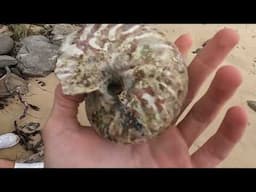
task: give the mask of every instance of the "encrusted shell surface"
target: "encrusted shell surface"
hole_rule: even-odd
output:
[[[86,93],[86,110],[88,118],[91,124],[100,135],[112,141],[123,143],[137,143],[154,137],[160,134],[170,126],[179,114],[187,93],[188,83],[187,67],[182,56],[174,44],[168,41],[164,34],[146,25],[120,24],[87,24],[84,28],[69,35],[64,42],[60,50],[60,55],[57,62],[55,72],[61,83],[64,94],[71,95],[82,94]]]

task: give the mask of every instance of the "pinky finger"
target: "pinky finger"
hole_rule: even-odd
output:
[[[193,162],[194,167],[207,168],[216,166],[224,160],[238,142],[242,136],[244,131],[247,124],[247,115],[244,109],[240,107],[231,107],[228,111],[220,127],[216,133],[200,148],[191,156],[192,164]]]

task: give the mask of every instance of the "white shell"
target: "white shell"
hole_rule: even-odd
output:
[[[17,145],[19,141],[19,137],[15,134],[11,133],[5,133],[7,134],[0,135],[0,149],[4,149],[12,147],[16,145],[16,143]]]

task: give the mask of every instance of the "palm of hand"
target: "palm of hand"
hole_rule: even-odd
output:
[[[82,101],[82,97],[71,97],[63,95],[59,86],[56,88],[55,102],[51,116],[43,130],[43,136],[45,144],[45,165],[48,167],[213,167],[220,163],[229,153],[233,147],[240,139],[246,125],[246,115],[244,110],[240,107],[232,107],[227,113],[218,131],[197,151],[190,156],[189,149],[195,140],[206,128],[226,101],[230,98],[241,83],[241,77],[239,72],[232,66],[225,66],[218,70],[207,92],[193,107],[183,120],[175,127],[171,127],[163,134],[156,138],[145,143],[133,145],[114,144],[99,137],[92,129],[81,126],[76,118],[78,105]],[[189,104],[194,97],[200,86],[207,77],[221,62],[238,41],[238,37],[236,33],[229,29],[224,29],[216,34],[193,61],[189,67],[189,91],[185,106]],[[183,35],[175,42],[184,55],[192,44],[189,36]]]

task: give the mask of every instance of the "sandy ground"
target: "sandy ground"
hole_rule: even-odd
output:
[[[220,29],[226,27],[230,27],[238,31],[240,35],[240,42],[238,45],[227,58],[223,65],[230,64],[239,68],[242,73],[244,81],[238,92],[225,106],[214,121],[209,127],[197,140],[190,150],[192,152],[199,148],[217,129],[227,109],[233,105],[241,105],[246,107],[249,115],[249,121],[247,130],[242,139],[235,148],[230,155],[219,167],[231,168],[236,167],[256,167],[256,155],[255,151],[256,143],[256,131],[255,127],[256,121],[256,112],[252,111],[246,104],[246,100],[256,100],[256,88],[255,84],[256,80],[256,57],[255,53],[256,47],[256,25],[244,24],[229,25],[209,24],[181,24],[170,24],[166,25],[160,24],[156,26],[169,35],[169,40],[173,41],[180,35],[184,33],[191,33],[194,42],[187,58],[188,63],[192,60],[195,55],[191,52],[202,46],[205,41],[211,37]],[[31,81],[31,94],[25,98],[31,103],[40,106],[40,111],[38,112],[31,111],[26,121],[40,121],[43,127],[49,115],[52,106],[54,89],[58,82],[53,73],[46,78],[40,80],[46,81],[45,91],[34,81],[36,80]],[[18,102],[14,100],[5,110],[0,111],[0,134],[2,134],[13,130],[13,121],[22,111],[22,105],[16,103]],[[19,145],[18,145],[9,149],[0,150],[0,158],[10,159],[13,160],[26,157],[29,154]],[[82,124],[89,125],[82,106],[80,108],[79,119]],[[207,90],[210,81],[213,77],[213,73],[209,78],[198,94],[197,99]]]

